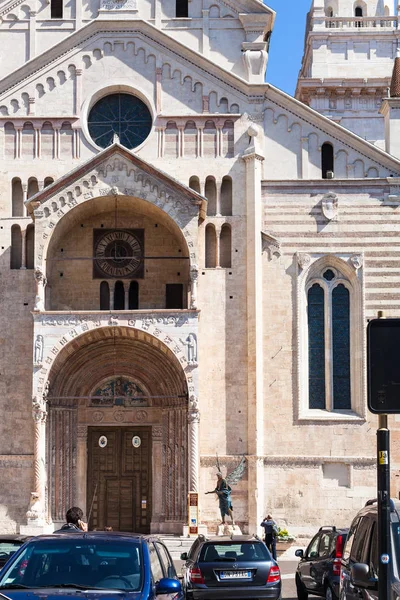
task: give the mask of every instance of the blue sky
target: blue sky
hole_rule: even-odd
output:
[[[306,15],[310,8],[312,0],[264,0],[264,3],[276,12],[276,19],[271,41],[269,60],[267,70],[267,81],[291,95],[294,95],[298,73],[300,68],[303,49],[306,18]]]

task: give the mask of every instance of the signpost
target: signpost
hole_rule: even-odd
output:
[[[392,555],[390,540],[390,433],[388,427],[388,413],[400,414],[400,371],[399,360],[400,338],[400,319],[383,319],[383,313],[379,313],[379,318],[369,322],[367,330],[368,352],[368,407],[371,412],[379,415],[379,427],[377,431],[377,484],[378,506],[378,530],[379,572],[379,600],[389,600],[390,594],[389,572],[391,567]]]
[[[199,496],[197,492],[188,492],[188,523],[189,531],[188,529],[189,536],[197,536],[199,532]]]

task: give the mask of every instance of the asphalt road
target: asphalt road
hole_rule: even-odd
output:
[[[298,561],[288,561],[284,560],[280,561],[278,558],[278,563],[281,570],[282,582],[282,598],[286,600],[297,600],[296,588],[295,583],[295,573]]]

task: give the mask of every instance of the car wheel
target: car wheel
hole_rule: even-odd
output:
[[[296,583],[297,595],[298,600],[308,600],[308,593],[306,589],[300,579],[298,575],[296,573],[296,580],[295,578]]]
[[[325,590],[325,599],[328,600],[336,600],[336,596],[331,587],[329,584],[327,584]]]

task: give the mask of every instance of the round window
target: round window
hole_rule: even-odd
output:
[[[102,97],[92,108],[89,113],[88,120],[88,126],[89,132],[94,142],[100,147],[105,148],[109,146],[116,140],[128,149],[132,149],[138,146],[146,139],[150,132],[152,127],[152,119],[150,111],[144,102],[138,98],[130,94],[124,93],[118,93]]]

